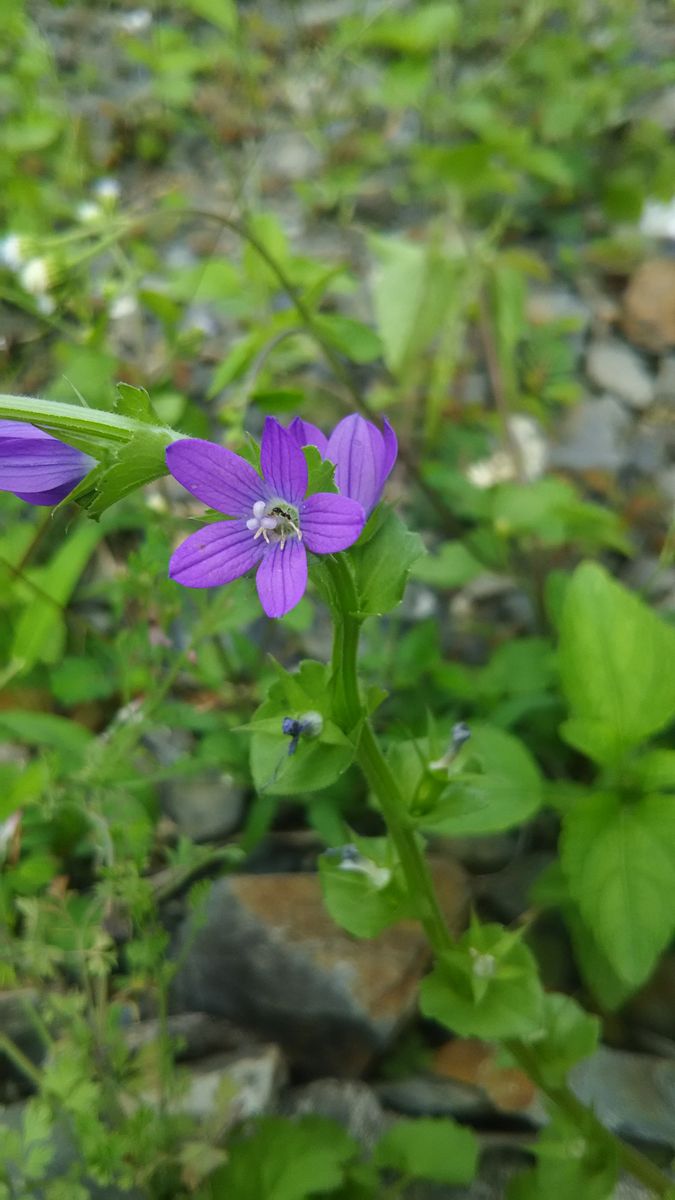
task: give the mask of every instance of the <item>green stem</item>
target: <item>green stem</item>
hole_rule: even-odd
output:
[[[40,1071],[7,1034],[0,1033],[0,1050],[14,1065],[36,1088],[40,1087],[42,1079]]]
[[[149,425],[118,413],[32,397],[0,394],[0,418],[24,421],[57,432],[70,433],[95,437],[107,442],[126,443],[137,433],[148,433],[152,429]],[[170,441],[179,436],[171,430],[159,427],[154,431],[168,436]]]
[[[363,710],[358,685],[357,658],[361,621],[357,614],[358,602],[353,578],[343,555],[327,560],[333,586],[334,606],[334,637],[332,671],[336,717],[347,731],[355,730],[362,720],[356,758],[372,790],[377,797],[384,818],[397,850],[410,890],[419,907],[419,918],[431,943],[436,949],[445,950],[451,945],[451,939],[433,885],[427,863],[406,810],[405,800],[378,743],[369,720],[363,718]]]
[[[452,937],[442,913],[429,869],[399,785],[384,756],[369,719],[363,720],[363,709],[358,687],[357,656],[361,621],[358,617],[358,603],[353,576],[343,555],[326,560],[331,580],[334,633],[332,668],[336,716],[348,733],[362,722],[356,758],[378,802],[404,872],[410,894],[417,904],[419,918],[434,952],[440,956],[452,946]],[[566,1086],[550,1087],[542,1076],[533,1047],[524,1042],[512,1039],[505,1046],[519,1065],[554,1106],[585,1131],[595,1115]],[[621,1165],[657,1196],[665,1197],[673,1186],[672,1182],[649,1158],[610,1133],[615,1142]]]

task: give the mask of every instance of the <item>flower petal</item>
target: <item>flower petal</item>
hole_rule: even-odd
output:
[[[54,506],[64,499],[80,480],[79,475],[72,480],[58,487],[44,491],[34,492],[13,492],[18,499],[30,504],[37,505]]]
[[[260,539],[256,540],[243,519],[208,525],[188,537],[173,553],[169,566],[169,577],[184,586],[197,588],[224,585],[241,576],[258,562],[265,548]]]
[[[297,506],[302,500],[307,489],[308,473],[306,462],[301,449],[287,429],[283,428],[275,418],[266,417],[261,444],[261,467],[270,494]]]
[[[384,418],[384,431],[382,435],[384,446],[384,459],[381,486],[383,486],[392,470],[398,454],[398,444],[395,432],[388,420]]]
[[[273,618],[281,617],[297,605],[305,592],[307,580],[307,559],[304,545],[294,538],[287,542],[282,551],[280,541],[267,547],[256,576],[256,583],[259,597],[266,615]]]
[[[0,422],[0,440],[7,438],[20,438],[30,440],[42,440],[49,439],[50,435],[28,423],[19,421],[2,419]]]
[[[265,491],[262,479],[248,462],[228,449],[206,440],[186,438],[173,442],[166,448],[166,460],[169,471],[177,481],[203,503],[227,515],[238,516],[250,516],[254,503],[264,497]]]
[[[92,458],[46,434],[43,438],[36,438],[31,434],[22,438],[11,433],[5,437],[0,432],[0,489],[29,494],[45,492],[69,484],[68,490],[87,473],[93,463]]]
[[[316,493],[307,498],[300,510],[300,525],[304,541],[308,549],[318,554],[336,553],[349,547],[358,539],[365,524],[366,514],[361,504],[344,496],[331,493]]]
[[[339,422],[329,438],[326,457],[336,464],[335,481],[342,494],[358,501],[368,514],[379,500],[383,482],[383,474],[387,458],[383,437],[377,428],[358,414],[351,414]]]
[[[309,445],[315,446],[319,451],[322,457],[325,457],[328,443],[327,437],[317,426],[298,417],[295,417],[288,427],[288,431],[298,446],[303,447]]]

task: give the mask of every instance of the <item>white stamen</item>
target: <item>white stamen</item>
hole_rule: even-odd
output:
[[[264,500],[260,500],[255,502],[253,506],[253,514],[255,518],[259,521],[261,520],[265,512],[266,504]]]
[[[259,527],[259,520],[255,517],[247,519],[246,524],[247,528],[251,531],[257,530]]]

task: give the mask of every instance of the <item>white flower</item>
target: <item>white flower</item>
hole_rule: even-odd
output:
[[[36,257],[28,260],[22,268],[19,274],[19,279],[23,288],[32,295],[42,295],[47,292],[50,285],[51,275],[48,259],[42,257]]]
[[[0,263],[12,270],[17,270],[26,261],[27,247],[27,239],[15,234],[9,234],[0,240]]]
[[[102,213],[101,207],[93,201],[84,201],[77,206],[76,215],[79,220],[86,223],[94,221],[100,217]]]
[[[104,177],[97,181],[93,188],[94,194],[101,200],[113,203],[119,199],[121,192],[121,187],[119,181],[111,177]]]

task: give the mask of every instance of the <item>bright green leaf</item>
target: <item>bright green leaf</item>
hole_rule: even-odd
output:
[[[452,836],[490,833],[508,829],[530,818],[540,807],[543,799],[540,775],[535,762],[522,742],[505,731],[485,725],[472,727],[472,736],[451,769],[449,782],[431,808],[419,818],[420,827]]]
[[[404,1177],[425,1179],[440,1183],[455,1184],[469,1184],[473,1179],[476,1172],[478,1145],[475,1133],[449,1119],[420,1118],[416,1120],[399,1120],[385,1134],[375,1148],[374,1157],[376,1164],[381,1168],[394,1170]]]
[[[424,547],[418,535],[409,531],[393,510],[383,507],[378,514],[382,516],[372,537],[352,549],[349,554],[354,570],[360,614],[367,615],[388,612],[402,600],[411,565],[424,553]]]
[[[573,716],[561,729],[566,740],[600,763],[613,762],[668,724],[675,716],[675,672],[665,668],[675,660],[675,628],[667,625],[638,598],[617,583],[598,564],[584,563],[576,570],[566,593],[560,632],[560,657],[562,682]]]
[[[655,796],[623,802],[616,795],[599,793],[577,803],[564,819],[561,843],[561,857],[571,896],[610,964],[627,984],[637,987],[648,977],[675,930],[675,809],[669,796]]]
[[[420,1003],[423,1014],[438,1021],[460,1036],[489,1039],[502,1039],[532,1035],[541,1028],[543,995],[536,962],[518,934],[508,932],[501,926],[494,924],[479,925],[474,923],[455,945],[440,956],[434,969],[421,983]]]

